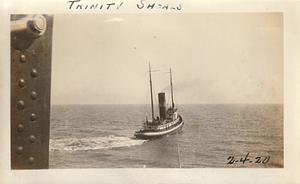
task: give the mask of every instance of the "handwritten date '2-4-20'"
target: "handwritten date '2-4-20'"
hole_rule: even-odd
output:
[[[235,164],[248,164],[252,163],[259,164],[265,164],[269,163],[270,159],[270,156],[257,156],[252,158],[251,156],[250,158],[250,153],[248,152],[245,156],[239,157],[234,156],[234,155],[228,157],[227,160],[228,162],[226,163],[230,165]]]

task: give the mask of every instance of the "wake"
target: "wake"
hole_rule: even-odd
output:
[[[54,139],[50,139],[50,151],[82,151],[95,150],[108,149],[126,147],[134,146],[143,144],[146,140],[140,140],[127,137],[117,136],[111,135],[109,136],[100,137],[82,138],[76,138]]]

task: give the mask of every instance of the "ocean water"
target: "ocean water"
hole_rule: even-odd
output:
[[[278,167],[283,167],[283,105],[225,105],[178,105],[179,112],[182,116],[185,123],[182,132],[153,140],[140,140],[133,138],[134,131],[140,129],[149,108],[147,105],[52,105],[51,109],[50,148],[50,168],[175,168],[179,167],[186,168],[201,168],[206,167],[213,168],[236,167],[265,167],[269,168]]]

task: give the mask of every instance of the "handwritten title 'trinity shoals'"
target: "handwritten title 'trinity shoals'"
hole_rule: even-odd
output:
[[[106,11],[113,10],[118,10],[127,5],[125,1],[112,1],[94,0],[90,1],[84,0],[67,0],[67,5],[69,10],[108,10]],[[140,0],[135,3],[136,8],[142,10],[151,10],[174,11],[178,11],[182,10],[182,5],[181,3],[175,4],[171,4],[166,1],[163,3],[153,1],[141,0]]]

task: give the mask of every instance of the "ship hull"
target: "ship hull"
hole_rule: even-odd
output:
[[[176,133],[182,130],[182,128],[184,124],[184,123],[182,120],[178,125],[174,127],[167,130],[161,131],[155,131],[141,132],[137,132],[135,133],[135,137],[139,139],[153,139],[162,137],[167,135]]]

